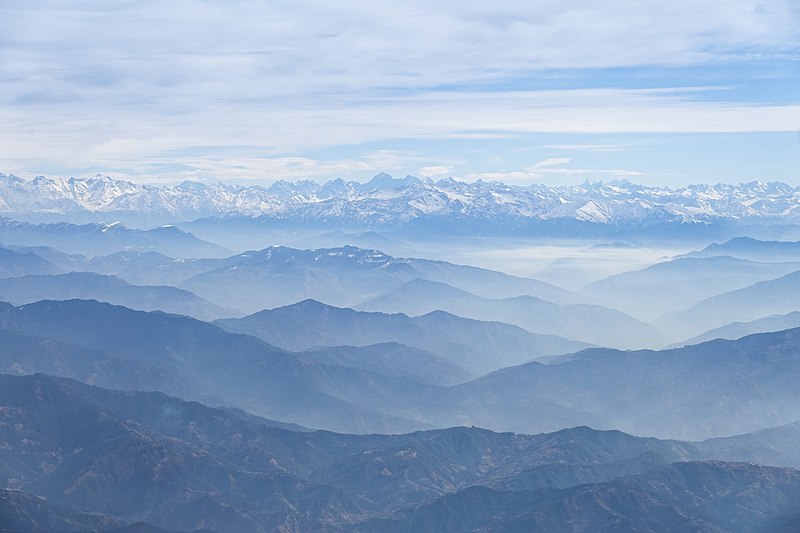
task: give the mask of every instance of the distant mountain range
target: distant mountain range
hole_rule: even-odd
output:
[[[70,254],[104,255],[117,251],[131,250],[160,252],[177,257],[223,257],[231,254],[230,250],[223,247],[200,239],[171,225],[166,225],[153,229],[145,230],[128,228],[119,223],[101,224],[96,223],[76,224],[67,222],[49,223],[34,223],[22,222],[0,216],[0,242],[4,245],[14,245],[26,247],[53,247]]]
[[[754,182],[736,185],[694,185],[678,189],[637,185],[627,181],[587,182],[580,185],[551,187],[542,185],[518,186],[482,181],[467,183],[448,178],[436,181],[411,177],[396,179],[381,173],[365,184],[338,179],[322,184],[310,181],[289,182],[279,181],[269,186],[206,185],[187,181],[177,186],[163,187],[144,185],[102,176],[63,179],[38,177],[31,180],[0,174],[0,214],[41,220],[106,221],[117,220],[155,223],[192,220],[196,218],[241,215],[304,224],[321,224],[342,227],[398,228],[423,222],[430,230],[524,231],[547,221],[573,221],[577,223],[616,225],[634,222],[639,225],[753,221],[766,220],[794,222],[800,220],[800,196],[797,189],[782,183]]]
[[[778,262],[787,262],[800,261],[800,241],[796,242],[761,240],[749,237],[737,237],[722,243],[713,243],[702,250],[688,253],[686,257],[709,257],[728,256],[755,261]]]

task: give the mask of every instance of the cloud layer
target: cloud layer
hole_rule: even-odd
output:
[[[0,159],[8,171],[93,168],[130,173],[143,179],[171,179],[182,172],[199,177],[272,178],[317,171],[321,177],[369,170],[389,153],[398,162],[390,143],[399,139],[500,139],[535,133],[608,134],[618,133],[795,132],[800,124],[800,101],[774,102],[742,97],[702,76],[669,80],[669,72],[722,64],[728,84],[739,68],[777,61],[797,65],[800,10],[792,0],[743,1],[739,0],[570,2],[568,7],[557,1],[476,3],[462,2],[271,2],[210,0],[31,2],[0,3]],[[437,154],[401,154],[403,169],[466,172],[456,151]],[[381,146],[319,158],[315,151],[384,142]],[[611,143],[580,140],[576,144],[603,146]]]

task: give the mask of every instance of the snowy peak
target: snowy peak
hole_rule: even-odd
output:
[[[63,179],[42,177],[26,180],[10,175],[0,174],[0,215],[11,217],[35,217],[75,221],[120,220],[130,225],[134,221],[151,225],[221,216],[263,217],[306,225],[318,224],[336,227],[384,228],[435,220],[437,224],[459,228],[483,224],[502,229],[545,221],[568,220],[605,225],[636,223],[691,223],[779,221],[789,223],[800,222],[800,189],[778,182],[753,182],[741,184],[693,185],[677,189],[634,184],[627,180],[587,181],[579,185],[550,187],[539,184],[520,186],[480,180],[468,183],[449,178],[436,181],[408,176],[398,180],[382,172],[364,184],[336,179],[323,184],[308,180],[293,182],[280,180],[269,186],[236,186],[219,183],[209,185],[188,181],[175,186],[159,187],[101,176]]]

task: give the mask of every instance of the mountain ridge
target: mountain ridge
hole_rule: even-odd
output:
[[[5,214],[71,215],[89,221],[116,214],[129,219],[154,219],[180,221],[235,214],[253,217],[266,216],[280,220],[374,227],[398,227],[421,220],[446,224],[491,222],[507,229],[519,228],[529,222],[563,219],[602,225],[611,225],[632,221],[640,223],[704,224],[715,221],[740,222],[744,220],[800,220],[800,201],[797,189],[780,182],[752,182],[735,185],[693,185],[675,189],[634,184],[626,180],[617,180],[606,183],[587,181],[580,185],[550,187],[539,184],[524,187],[492,181],[463,182],[450,178],[436,181],[409,176],[400,180],[383,173],[364,184],[338,179],[322,184],[307,180],[294,182],[278,181],[267,187],[185,182],[176,186],[157,187],[101,176],[68,179],[40,177],[30,180],[0,173],[0,204]]]

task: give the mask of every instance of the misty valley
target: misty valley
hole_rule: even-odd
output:
[[[226,196],[205,186],[142,187],[108,178],[76,180],[0,177],[0,531],[123,532],[665,531],[794,532],[800,528],[800,219],[774,211],[777,202],[794,205],[800,193],[785,185],[755,183],[709,193],[709,188],[667,192],[620,182],[559,189],[378,177],[366,184],[284,182],[269,189],[228,187]],[[263,213],[227,212],[235,195],[261,203]]]

